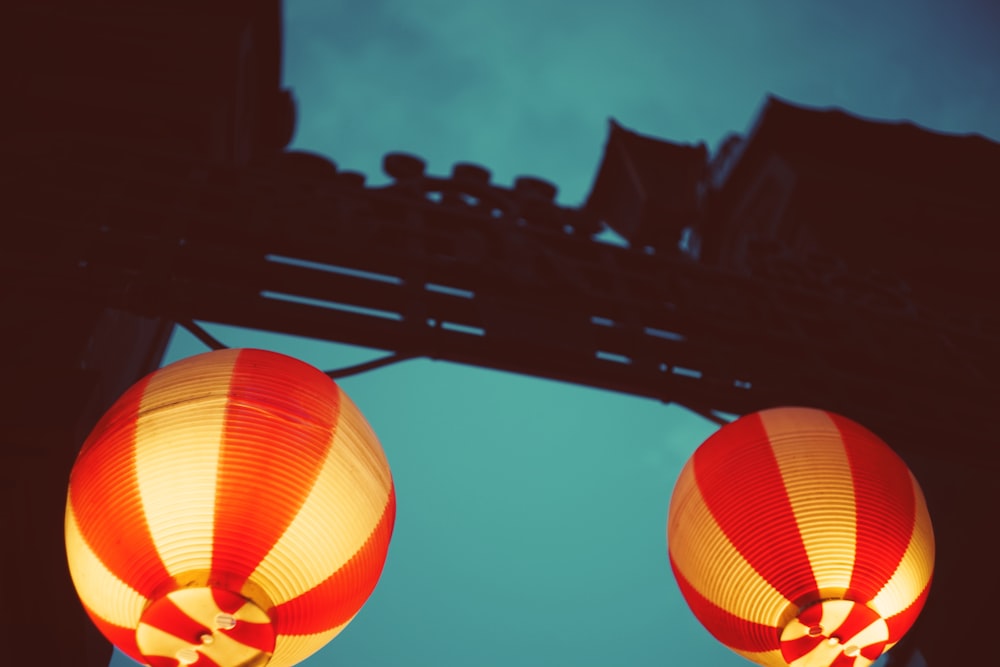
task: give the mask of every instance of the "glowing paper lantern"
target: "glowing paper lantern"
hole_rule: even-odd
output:
[[[150,374],[126,392],[101,419],[82,448],[71,474],[65,524],[67,554],[74,585],[89,615],[106,637],[133,659],[156,667],[197,666],[285,667],[301,661],[332,639],[356,614],[373,589],[382,570],[394,522],[396,495],[382,448],[358,409],[331,379],[310,365],[277,353],[245,349],[212,352],[185,359]]]
[[[934,556],[932,527],[920,487],[905,464],[884,442],[855,422],[829,412],[805,408],[778,408],[747,415],[721,428],[697,449],[681,472],[671,500],[667,527],[670,562],[682,593],[698,620],[722,643],[753,662],[773,667],[865,667],[902,638],[922,609],[930,585]]]

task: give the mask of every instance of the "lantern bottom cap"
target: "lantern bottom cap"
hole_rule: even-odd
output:
[[[889,638],[888,626],[880,615],[865,604],[849,600],[837,599],[827,599],[803,608],[796,617],[785,626],[781,634],[780,643],[783,658],[791,667],[829,667],[834,666],[867,667],[875,662],[885,651]]]
[[[139,650],[149,664],[168,667],[183,667],[187,665],[218,665],[222,667],[262,667],[270,660],[275,644],[275,633],[272,621],[268,614],[253,602],[232,591],[207,586],[177,589],[152,602],[143,613],[136,631],[136,643]]]

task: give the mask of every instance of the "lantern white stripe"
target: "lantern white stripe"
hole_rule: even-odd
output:
[[[682,549],[671,550],[671,555],[677,569],[690,585],[711,603],[740,619],[758,623],[761,618],[772,619],[776,625],[780,615],[793,604],[761,576],[733,545],[713,517],[696,482],[695,475],[682,472],[674,492],[675,504],[671,508],[671,515],[685,519],[669,523],[669,544],[686,546]],[[728,572],[726,580],[721,579],[714,574],[720,571]],[[728,582],[740,582],[740,586],[731,586]],[[689,461],[686,466],[694,465]]]
[[[787,667],[788,663],[784,659],[780,650],[775,650],[760,652],[751,652],[729,647],[732,651],[750,661],[765,667]]]
[[[138,623],[143,609],[149,600],[119,578],[105,566],[83,538],[72,503],[68,502],[66,509],[66,551],[74,584],[82,600],[93,600],[106,599],[111,603],[103,605],[98,609],[86,608],[93,614],[108,623],[125,627],[130,627]]]
[[[916,503],[915,524],[910,542],[899,565],[891,578],[870,603],[884,619],[897,615],[907,609],[915,602],[931,579],[935,554],[934,550],[933,529],[923,494],[917,480],[910,474]]]
[[[203,655],[215,664],[223,665],[232,663],[226,663],[224,658],[235,655],[250,655],[256,657],[257,654],[223,632],[214,633],[212,644],[201,646],[191,644],[161,629],[141,623],[137,631],[141,639],[143,646],[154,646],[160,648],[158,652],[152,650],[144,657],[149,658],[155,657],[176,660],[179,652],[185,649],[191,650],[196,649],[192,657]],[[266,666],[271,667],[276,663],[268,662]],[[184,664],[179,662],[179,667]]]
[[[934,557],[932,526],[919,486],[903,461],[874,434],[843,416],[810,408],[782,407],[747,415],[722,428],[695,451],[677,480],[668,515],[669,556],[682,594],[701,623],[721,642],[748,660],[770,667],[859,667],[870,664],[911,627],[928,594]],[[774,587],[771,597],[762,594],[760,581],[746,575],[747,568]],[[743,569],[726,551],[744,555]],[[784,598],[785,608],[773,603]]]
[[[90,612],[110,624],[125,627],[134,627],[149,600],[129,586],[107,568],[86,542],[81,533],[71,503],[68,503],[65,525],[65,538],[67,551],[73,555],[69,562],[72,578],[82,600],[86,601],[103,599],[109,602],[96,609],[87,606]]]
[[[152,657],[175,658],[182,650],[193,651],[212,660],[210,664],[225,665],[260,664],[255,661],[267,655],[268,647],[261,648],[267,641],[255,641],[267,636],[271,621],[265,613],[250,602],[235,610],[226,611],[218,605],[211,594],[204,594],[203,589],[188,589],[185,595],[172,595],[170,612],[157,614],[151,622],[140,622],[136,632],[137,641],[147,659]],[[234,620],[232,626],[221,626],[213,620],[230,613]],[[239,625],[244,633],[230,634],[230,630]],[[262,633],[253,631],[254,626],[267,629]]]
[[[839,596],[849,587],[854,566],[854,546],[856,542],[855,500],[852,486],[843,482],[852,478],[850,463],[842,440],[835,425],[825,412],[787,409],[762,412],[760,416],[781,474],[799,531],[817,586],[824,597]],[[803,448],[802,439],[808,433],[811,446]]]
[[[342,624],[321,633],[305,635],[280,634],[276,636],[274,656],[266,667],[292,667],[316,652],[317,647],[325,645],[337,635],[353,620],[354,616]]]
[[[203,360],[201,374],[193,382],[190,368],[183,374],[168,366],[151,377],[142,400],[135,433],[135,465],[139,491],[151,537],[168,572],[174,576],[188,572],[210,570],[212,550],[218,465],[222,444],[229,383],[236,354],[222,363],[216,358]]]
[[[820,623],[825,632],[833,629],[840,628],[844,625],[853,610],[852,605],[842,604],[832,604],[820,605],[822,612]],[[803,635],[807,634],[808,628],[802,625]],[[794,621],[793,626],[799,623]]]
[[[852,645],[860,647],[865,647],[888,641],[888,629],[884,622],[879,621],[869,625],[851,637],[844,638],[843,644],[848,647]]]
[[[824,642],[820,642],[807,654],[789,663],[784,663],[791,667],[829,667],[833,665],[838,661],[843,665],[843,653],[842,648],[838,645],[831,645]],[[864,662],[870,665],[870,660]]]
[[[137,634],[140,638],[144,646],[152,646],[161,647],[165,650],[155,651],[151,651],[147,648],[147,652],[144,657],[149,658],[155,657],[159,658],[176,659],[176,654],[179,648],[187,648],[189,644],[184,642],[179,638],[163,630],[150,625],[140,623],[137,629]]]
[[[381,518],[389,499],[392,483],[382,451],[367,444],[374,436],[357,407],[341,392],[340,417],[330,437],[335,438],[308,497],[293,520],[258,566],[251,578],[261,584],[276,607],[316,587],[344,565],[362,548]],[[324,549],[318,550],[311,546],[319,542],[324,543]]]
[[[101,632],[137,662],[201,659],[208,664],[258,664],[269,656],[274,667],[289,667],[315,652],[343,628],[368,598],[382,570],[395,516],[395,498],[389,466],[375,436],[357,408],[325,374],[293,358],[264,350],[222,350],[183,360],[147,376],[116,402],[92,433],[75,464],[67,503],[66,544],[74,580],[86,609]]]
[[[878,622],[867,626],[853,636],[844,638],[840,641],[821,641],[808,653],[790,663],[789,667],[822,667],[837,666],[866,667],[874,662],[860,653],[864,647],[883,643],[887,637],[885,623]]]
[[[217,465],[223,425],[224,399],[187,407],[177,420],[170,433],[148,425],[148,420],[141,415],[136,426],[137,439],[136,472],[144,511],[152,540],[168,572],[173,576],[192,571],[208,571],[211,567]]]

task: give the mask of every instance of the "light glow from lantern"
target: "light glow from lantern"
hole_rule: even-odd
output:
[[[681,472],[672,497],[668,519],[668,545],[671,564],[681,591],[698,620],[722,643],[752,661],[771,667],[865,667],[898,641],[914,622],[929,591],[934,557],[933,531],[920,487],[902,460],[870,431],[840,415],[808,408],[778,408],[748,415],[723,427],[698,448]]]
[[[66,543],[71,575],[87,612],[105,635],[133,659],[157,665],[293,665],[316,651],[348,624],[372,591],[384,563],[395,515],[395,490],[382,449],[361,413],[333,381],[311,366],[283,355],[257,350],[223,350],[185,359],[155,372],[132,387],[104,416],[82,448],[71,477],[66,516]]]

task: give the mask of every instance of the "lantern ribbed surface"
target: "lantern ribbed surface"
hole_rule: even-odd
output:
[[[101,419],[81,449],[70,478],[65,527],[70,573],[85,609],[104,635],[134,660],[157,667],[290,666],[308,657],[342,630],[370,595],[382,571],[395,518],[395,495],[390,471],[381,446],[357,407],[329,377],[305,363],[279,353],[246,349],[211,352],[185,359],[154,372],[129,389]]]
[[[770,667],[866,667],[900,640],[916,619],[928,595],[934,560],[934,542],[930,519],[920,487],[903,461],[873,433],[845,417],[812,408],[782,407],[750,414],[722,427],[697,449],[680,473],[670,504],[667,533],[670,562],[681,591],[696,617],[717,640],[753,662]]]

